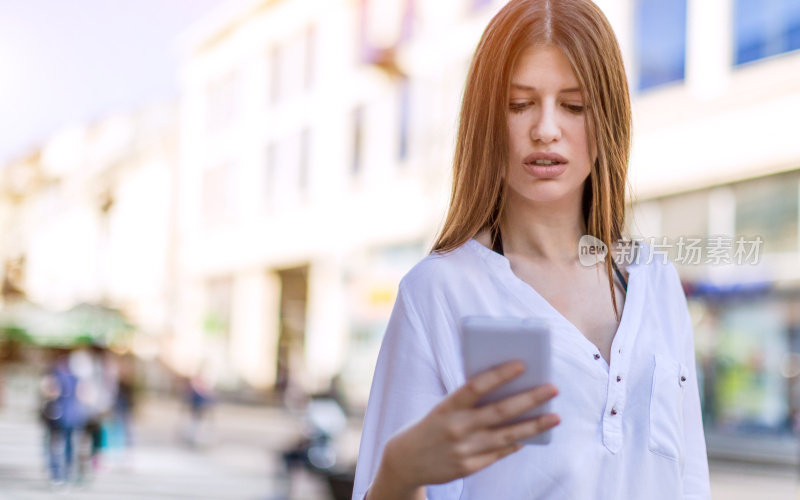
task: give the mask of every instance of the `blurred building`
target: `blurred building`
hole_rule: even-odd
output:
[[[629,56],[633,75],[635,135],[631,165],[634,190],[638,196],[634,232],[657,237],[679,268],[694,316],[698,363],[710,452],[739,454],[747,452],[765,460],[796,461],[796,445],[784,447],[800,419],[800,240],[798,210],[800,203],[800,128],[797,124],[800,104],[800,3],[790,0],[700,0],[672,1],[640,0],[631,3],[632,50]],[[741,443],[727,448],[721,437],[757,436],[777,444],[773,448]],[[703,253],[693,260],[686,248],[691,239],[698,243]]]
[[[33,300],[56,308],[87,300],[120,306],[154,338],[141,342],[142,352],[159,352],[170,365],[187,374],[204,369],[226,389],[321,390],[338,374],[356,408],[365,404],[377,352],[401,276],[428,251],[446,212],[455,132],[467,68],[482,31],[504,0],[231,0],[181,37],[181,98],[178,109],[157,106],[62,132],[32,155],[2,169],[0,226],[7,237],[2,248],[6,294],[25,293]],[[633,208],[628,232],[648,239],[679,267],[694,318],[705,418],[712,453],[724,453],[725,443],[715,437],[772,436],[785,443],[800,415],[800,146],[796,121],[800,108],[800,3],[790,0],[597,0],[618,34],[633,96],[634,140],[630,169]],[[762,456],[778,456],[767,445]]]
[[[33,153],[0,169],[0,222],[4,237],[0,252],[4,268],[4,298],[24,298],[46,311],[63,311],[80,304],[119,308],[139,330],[136,347],[141,355],[153,356],[168,338],[172,290],[171,236],[175,210],[173,206],[177,155],[177,112],[174,104],[154,104],[141,110],[109,116],[91,124],[70,127],[57,134]]]
[[[234,2],[185,36],[181,144],[180,291],[180,334],[196,348],[183,351],[211,359],[233,386],[242,381],[284,388],[292,381],[307,389],[318,388],[339,372],[363,402],[374,358],[400,276],[427,251],[445,212],[457,114],[467,66],[484,26],[504,2],[487,0],[263,1]],[[675,259],[680,237],[700,239],[707,253],[710,239],[720,236],[730,255],[738,237],[763,241],[752,264],[724,265],[725,261],[679,265],[696,316],[700,351],[711,427],[732,431],[755,428],[786,431],[796,400],[788,395],[800,368],[790,345],[797,333],[798,209],[800,144],[793,118],[800,110],[799,16],[797,2],[730,0],[598,0],[618,34],[633,91],[635,133],[630,175],[636,203],[629,231],[636,235],[666,237],[669,255]]]
[[[428,92],[429,82],[404,73],[392,49],[409,37],[413,13],[409,2],[369,3],[364,1],[243,1],[226,6],[183,38],[180,216],[179,220],[180,308],[178,335],[184,335],[186,358],[204,358],[224,386],[251,384],[285,390],[292,385],[311,391],[325,388],[333,375],[368,386],[376,348],[393,302],[397,280],[423,254],[443,213],[452,109],[415,115],[415,87]],[[438,95],[424,95],[426,102],[434,102]],[[455,107],[456,94],[447,99]]]

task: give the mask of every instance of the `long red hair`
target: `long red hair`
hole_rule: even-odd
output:
[[[432,252],[446,252],[460,246],[483,230],[498,226],[502,218],[506,195],[505,171],[508,167],[509,138],[507,121],[510,81],[517,60],[524,49],[533,45],[549,44],[560,47],[570,62],[582,90],[587,113],[587,143],[596,145],[597,159],[584,186],[582,212],[588,233],[604,242],[609,249],[621,238],[625,222],[625,195],[631,136],[631,115],[629,91],[619,46],[610,24],[600,9],[591,0],[511,0],[493,18],[482,35],[469,69],[462,103],[453,164],[453,182],[449,210],[444,224],[432,248]],[[615,313],[619,316],[613,286],[611,258],[605,261]]]

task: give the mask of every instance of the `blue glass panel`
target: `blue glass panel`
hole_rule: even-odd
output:
[[[735,0],[734,9],[735,64],[742,64],[774,55],[794,50],[800,49],[800,0]]]
[[[686,30],[686,0],[637,0],[635,11],[635,36],[636,56],[639,70],[637,90],[645,90],[666,83],[683,80],[685,76]]]

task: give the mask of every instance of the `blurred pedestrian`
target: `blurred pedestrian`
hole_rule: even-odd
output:
[[[92,472],[96,472],[100,468],[101,462],[101,454],[106,444],[106,429],[107,421],[110,417],[117,390],[117,368],[113,355],[103,346],[94,344],[86,348],[73,351],[70,361],[70,365],[74,374],[78,377],[79,383],[78,397],[84,408],[86,416],[86,420],[83,451],[87,454],[86,460],[91,467]]]
[[[196,446],[208,441],[208,422],[207,424],[209,410],[213,402],[213,397],[212,388],[204,369],[200,369],[193,376],[186,378],[185,389],[186,402],[189,410],[189,419],[186,437],[187,442],[192,446]]]
[[[117,385],[116,396],[113,407],[113,416],[111,421],[112,435],[115,437],[113,442],[118,445],[123,451],[129,448],[133,442],[131,426],[131,421],[136,399],[135,390],[136,392],[134,365],[132,355],[128,354],[118,359],[119,373]]]
[[[79,380],[71,370],[69,362],[70,349],[55,349],[51,351],[52,358],[40,385],[41,405],[40,417],[46,428],[46,448],[51,482],[55,485],[62,485],[73,478],[76,451],[74,439],[76,434],[84,428],[86,421],[86,413],[78,398]]]

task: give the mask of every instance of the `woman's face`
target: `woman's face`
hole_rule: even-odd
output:
[[[594,163],[594,145],[587,144],[587,120],[579,84],[568,60],[559,47],[538,45],[527,48],[522,54],[512,75],[508,115],[510,146],[507,179],[510,188],[509,201],[513,203],[525,202],[533,204],[563,205],[575,202],[580,206],[584,183]]]

